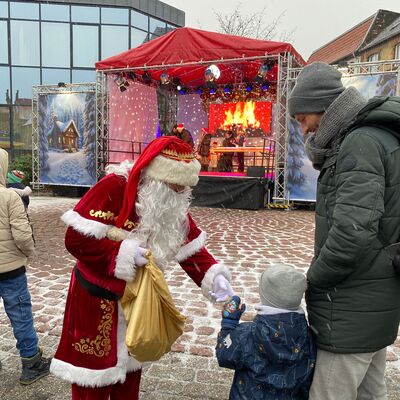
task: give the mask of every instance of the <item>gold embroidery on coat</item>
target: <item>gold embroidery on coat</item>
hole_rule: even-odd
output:
[[[92,209],[89,211],[89,215],[93,217],[101,219],[106,220],[116,221],[118,217],[113,212],[109,211],[104,212],[106,211],[98,210],[96,211]],[[126,227],[129,229],[133,229],[136,224],[128,219],[124,222],[124,227]]]
[[[109,300],[103,299],[100,306],[102,310],[102,314],[101,321],[98,327],[98,333],[95,339],[91,340],[90,338],[82,338],[77,342],[72,345],[76,351],[86,354],[93,355],[101,358],[109,355],[111,348],[111,343],[110,334],[112,326],[112,319],[115,307],[114,302]]]

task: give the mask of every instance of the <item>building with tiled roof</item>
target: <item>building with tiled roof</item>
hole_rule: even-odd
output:
[[[367,61],[371,61],[371,59],[384,60],[400,60],[400,14],[392,23],[381,31],[375,38],[359,49],[360,61],[362,62]]]
[[[400,13],[384,10],[378,10],[375,14],[366,19],[328,43],[313,52],[309,58],[308,63],[316,61],[323,61],[330,64],[339,64],[345,62],[354,62],[361,61],[360,53],[360,49],[364,48],[369,44],[374,42],[380,34],[390,26],[400,17]]]

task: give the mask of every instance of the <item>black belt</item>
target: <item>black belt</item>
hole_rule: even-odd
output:
[[[0,273],[0,281],[17,278],[18,277],[26,273],[26,269],[25,266],[22,266],[14,270],[9,271],[2,273]]]
[[[82,275],[77,267],[75,266],[74,270],[75,276],[80,285],[93,296],[113,301],[118,301],[120,297],[116,294],[110,291],[92,283],[85,279]]]

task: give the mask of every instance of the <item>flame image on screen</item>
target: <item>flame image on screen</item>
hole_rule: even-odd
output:
[[[211,132],[215,132],[218,130],[231,130],[233,124],[242,126],[243,129],[262,130],[266,134],[270,133],[271,115],[271,102],[261,102],[250,101],[246,102],[228,103],[210,105],[209,124],[209,128]]]
[[[256,119],[255,112],[256,102],[240,102],[236,103],[236,107],[233,114],[231,110],[225,111],[225,115],[226,117],[222,124],[219,128],[226,130],[230,129],[234,123],[237,125],[240,124],[243,128],[254,127],[260,127],[260,122]]]

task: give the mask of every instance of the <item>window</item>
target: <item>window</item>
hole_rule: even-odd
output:
[[[95,70],[72,70],[72,82],[75,83],[83,83],[94,82],[96,81],[96,77]]]
[[[379,61],[379,53],[375,53],[369,56],[368,57],[368,62],[374,62]]]
[[[9,67],[0,67],[0,104],[9,104],[11,103],[10,94],[11,96],[10,89],[10,72]]]
[[[31,21],[11,21],[11,64],[16,65],[39,66],[40,62],[39,41],[39,23]]]
[[[13,112],[13,133],[14,155],[17,156],[25,154],[30,153],[32,148],[32,109],[31,105],[23,105],[14,107]]]
[[[12,70],[13,96],[13,100],[14,104],[18,104],[22,101],[21,99],[32,99],[32,86],[40,84],[40,68],[13,67]]]
[[[65,23],[60,23],[42,22],[42,65],[49,67],[70,67],[70,25]]]
[[[148,31],[148,17],[145,15],[141,13],[135,11],[131,11],[131,25],[144,30],[147,31]]]
[[[10,147],[10,112],[9,107],[0,107],[0,148],[7,149],[11,148]]]
[[[131,48],[137,47],[138,46],[148,41],[148,33],[134,28],[131,28]]]
[[[73,22],[77,22],[98,23],[99,21],[99,9],[100,8],[96,7],[71,6],[71,19]]]
[[[8,64],[8,38],[7,21],[0,21],[0,63],[3,63]]]
[[[78,25],[73,25],[73,66],[78,67],[94,67],[95,62],[99,61],[98,46],[98,26]]]
[[[375,53],[369,56],[368,57],[368,62],[375,62],[379,61],[379,53]],[[369,69],[371,73],[378,72],[379,68],[379,66],[377,65],[373,65],[369,67]]]
[[[169,32],[177,28],[178,27],[168,24],[167,25],[166,32]]]
[[[11,2],[10,5],[10,18],[27,19],[39,19],[39,4],[30,3],[24,2]]]
[[[128,25],[129,23],[129,16],[128,9],[116,8],[102,8],[101,11],[101,22],[104,24],[111,24]]]
[[[154,35],[159,36],[160,36],[166,33],[166,23],[162,21],[150,17],[150,27],[149,32]]]
[[[42,71],[42,84],[46,85],[55,84],[60,83],[58,82],[70,83],[70,70],[68,69],[49,69],[43,68]]]
[[[69,8],[69,6],[63,5],[58,5],[42,4],[41,7],[41,19],[43,20],[60,21],[70,21]]]
[[[103,59],[115,55],[124,51],[128,50],[129,46],[128,44],[129,36],[129,28],[120,26],[107,26],[103,25],[101,28],[102,45],[101,46],[101,58]]]
[[[395,57],[393,57],[397,60],[399,60],[400,58],[400,43],[396,45],[395,48]]]
[[[4,1],[0,2],[0,17],[4,18],[8,18],[8,2],[2,2]]]

